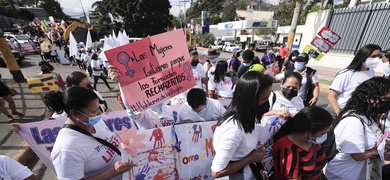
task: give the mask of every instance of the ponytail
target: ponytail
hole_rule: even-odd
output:
[[[54,92],[50,92],[45,95],[44,94],[43,100],[44,104],[48,107],[48,109],[55,111],[58,114],[62,114],[64,110],[65,112],[66,107],[64,101],[64,97],[63,93],[62,93],[58,91]]]

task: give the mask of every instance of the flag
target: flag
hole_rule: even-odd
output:
[[[92,40],[90,30],[88,30],[86,42],[86,47],[87,49],[92,48],[93,44],[92,45]]]
[[[46,27],[50,27],[49,23],[45,20],[47,19],[44,19],[44,23]]]
[[[70,32],[69,41],[70,45],[69,49],[70,53],[70,56],[77,55],[78,51],[77,44],[77,42],[74,37],[72,33],[73,32]]]
[[[120,47],[122,45],[124,45],[129,43],[129,40],[126,34],[125,35],[125,30],[124,33],[120,33],[120,35],[118,35],[119,43]]]

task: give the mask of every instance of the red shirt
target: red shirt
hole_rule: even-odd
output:
[[[326,156],[321,149],[321,145],[315,145],[314,143],[317,152],[316,156],[316,162],[314,162],[314,152],[312,147],[307,151],[295,145],[286,135],[277,141],[272,147],[272,152],[274,163],[274,173],[275,179],[280,180],[286,180],[289,178],[297,178],[301,175],[301,179],[307,179],[311,175],[312,175],[310,179],[320,179],[321,171],[326,163]]]
[[[289,50],[286,45],[285,47],[281,48],[280,51],[280,55],[282,58],[283,60],[285,58]]]

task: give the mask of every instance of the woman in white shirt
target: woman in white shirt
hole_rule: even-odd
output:
[[[383,146],[379,145],[385,140],[383,136],[385,134],[384,129],[384,125],[380,122],[379,117],[389,111],[390,107],[390,80],[382,77],[374,77],[360,84],[352,94],[346,105],[340,114],[336,119],[336,126],[334,131],[336,147],[339,151],[326,167],[325,174],[328,179],[352,179],[356,180],[375,179],[381,179],[381,174],[380,167],[385,162],[381,162],[380,158],[383,158]]]
[[[233,83],[231,79],[229,74],[228,63],[225,61],[219,61],[216,66],[215,71],[211,73],[212,75],[209,80],[208,83],[208,97],[216,99],[231,98],[232,96]]]
[[[238,81],[233,96],[233,98],[227,110],[218,121],[213,140],[213,145],[216,153],[211,165],[212,175],[213,177],[217,178],[225,176],[229,176],[229,179],[254,179],[255,176],[251,170],[251,167],[256,168],[254,162],[261,162],[265,152],[262,148],[256,149],[259,139],[259,135],[255,129],[255,125],[257,122],[256,116],[261,116],[269,110],[268,98],[271,92],[272,80],[270,76],[262,74],[256,71],[248,71]]]
[[[132,162],[122,162],[118,148],[120,144],[119,140],[107,127],[101,117],[101,112],[99,109],[99,100],[95,93],[90,89],[82,87],[70,87],[67,92],[66,97],[63,97],[63,101],[59,101],[56,111],[63,110],[69,115],[63,128],[59,132],[51,154],[51,159],[55,168],[58,179],[121,179],[120,175],[131,170],[134,165]],[[99,138],[111,145],[106,147],[95,138]]]
[[[351,96],[351,93],[355,90],[358,85],[367,80],[375,76],[374,70],[380,62],[380,54],[382,50],[380,46],[372,44],[367,44],[360,49],[357,53],[352,61],[349,66],[339,72],[335,77],[330,87],[328,95],[329,107],[328,105],[327,110],[331,112],[333,116],[338,115],[344,107]]]
[[[105,84],[109,90],[115,89],[111,87],[110,86],[107,81],[106,77],[102,75],[103,69],[101,69],[101,65],[98,60],[98,56],[97,54],[93,54],[92,56],[91,65],[92,70],[92,74],[94,77],[93,88],[96,92],[97,90],[96,86],[97,86],[98,79],[102,79]]]

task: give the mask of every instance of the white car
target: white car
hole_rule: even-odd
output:
[[[241,48],[237,45],[235,44],[228,44],[223,47],[223,51],[229,52],[233,52],[233,49],[237,48]]]

